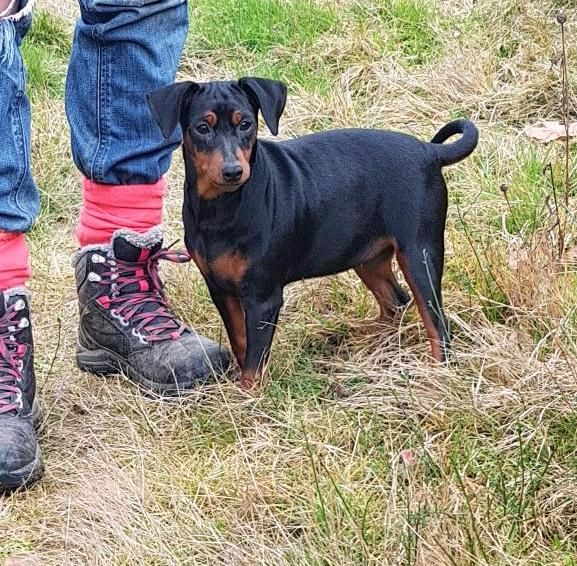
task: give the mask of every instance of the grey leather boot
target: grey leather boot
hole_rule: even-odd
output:
[[[36,436],[36,428],[39,424],[40,418],[39,406],[35,398],[36,388],[34,369],[34,350],[29,308],[29,297],[25,288],[16,288],[0,294],[0,490],[16,488],[31,484],[41,478],[44,471],[40,449]]]
[[[144,389],[159,394],[173,396],[212,380],[229,367],[231,360],[230,351],[215,342],[199,335],[177,319],[169,308],[158,273],[158,261],[165,260],[181,263],[189,260],[189,255],[162,249],[162,230],[155,228],[143,235],[124,229],[116,232],[109,246],[91,246],[80,250],[75,259],[75,269],[79,303],[80,319],[77,348],[77,363],[81,369],[98,374],[114,374],[120,371]]]

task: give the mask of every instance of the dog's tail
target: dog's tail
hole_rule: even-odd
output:
[[[441,128],[435,135],[431,141],[432,144],[436,144],[435,149],[441,162],[442,166],[450,165],[458,162],[470,155],[477,145],[479,136],[478,130],[474,124],[470,121],[462,119],[450,122]],[[446,140],[456,134],[462,134],[461,138],[455,142],[447,145],[442,145]]]

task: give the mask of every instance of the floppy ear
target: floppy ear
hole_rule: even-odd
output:
[[[175,83],[157,90],[147,95],[147,102],[152,116],[160,128],[165,139],[170,138],[176,128],[180,118],[184,99],[186,94],[191,94],[200,87],[197,83],[190,81]]]
[[[265,122],[272,134],[276,136],[278,133],[279,120],[284,110],[287,98],[287,87],[283,82],[268,79],[249,77],[245,77],[238,81],[239,86],[247,93],[255,105],[261,112]]]

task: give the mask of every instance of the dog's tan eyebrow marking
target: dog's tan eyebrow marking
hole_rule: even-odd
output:
[[[232,125],[236,126],[240,123],[243,117],[243,113],[238,110],[233,112],[231,119]]]
[[[217,121],[217,117],[215,113],[213,112],[207,112],[203,117],[206,122],[212,127],[216,126]]]

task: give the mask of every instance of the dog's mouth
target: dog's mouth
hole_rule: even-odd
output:
[[[227,192],[233,192],[237,190],[241,187],[247,182],[250,177],[250,172],[245,171],[239,179],[227,181],[223,177],[219,177],[218,180],[214,180],[213,183],[218,189]]]
[[[240,180],[242,181],[232,182],[226,182],[222,181],[222,182],[215,183],[217,187],[225,192],[233,192],[239,189],[246,181],[247,180]]]

